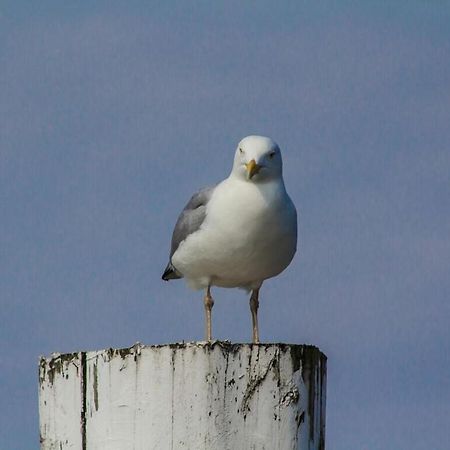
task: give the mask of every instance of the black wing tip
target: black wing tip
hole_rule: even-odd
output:
[[[178,279],[182,278],[182,276],[178,274],[178,273],[171,263],[169,262],[161,278],[162,280],[167,281],[174,279]]]

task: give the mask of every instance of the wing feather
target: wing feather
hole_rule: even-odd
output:
[[[162,279],[166,280],[178,278],[181,278],[182,276],[171,263],[171,259],[181,243],[191,234],[195,232],[200,228],[206,217],[206,210],[207,204],[211,197],[215,187],[214,186],[202,189],[195,193],[186,205],[179,216],[174,229],[171,242],[170,260],[163,274]]]

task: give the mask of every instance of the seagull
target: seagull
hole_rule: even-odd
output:
[[[259,343],[258,314],[260,288],[264,281],[281,273],[291,262],[296,251],[297,241],[297,213],[294,205],[286,191],[282,175],[282,159],[279,147],[271,138],[260,136],[247,136],[239,142],[235,153],[233,166],[230,176],[215,186],[202,189],[193,195],[179,216],[172,236],[169,262],[162,276],[165,281],[184,278],[189,286],[197,290],[204,289],[205,327],[206,341],[212,341],[211,313],[214,303],[210,287],[241,288],[251,292],[250,303],[253,343]]]

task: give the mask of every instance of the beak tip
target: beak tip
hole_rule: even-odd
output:
[[[246,164],[247,174],[247,179],[250,180],[253,176],[259,172],[260,168],[260,167],[253,158],[249,163]]]

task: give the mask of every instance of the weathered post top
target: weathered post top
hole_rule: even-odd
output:
[[[181,449],[202,450],[324,450],[326,385],[326,356],[315,347],[304,345],[272,344],[232,344],[228,342],[215,341],[149,346],[137,344],[129,348],[65,354],[41,359],[39,375],[39,403],[41,450],[62,450],[72,448],[84,450],[175,450]]]

